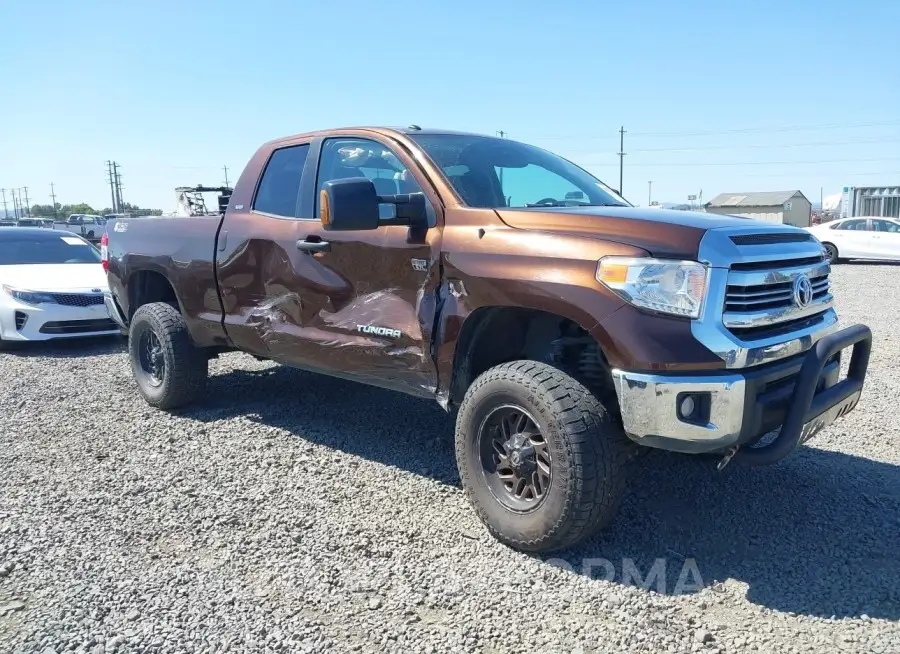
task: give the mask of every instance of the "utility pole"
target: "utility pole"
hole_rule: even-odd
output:
[[[14,218],[18,223],[19,217],[19,212],[18,205],[16,197],[16,189],[11,189],[12,196],[13,202],[14,214]]]
[[[4,214],[3,217],[4,219],[8,217],[7,205],[6,194],[6,189],[4,188],[5,189],[0,189],[0,194],[2,194],[2,201]]]
[[[113,213],[119,213],[117,204],[116,200],[114,179],[112,169],[112,162],[109,160],[107,160],[107,173],[110,186],[111,194],[111,205]]]
[[[56,199],[55,192],[54,183],[50,183],[51,190],[51,194],[50,194],[52,202],[54,221],[58,219],[58,213],[56,203]]]
[[[30,217],[30,204],[28,194],[28,187],[23,187],[23,189],[25,193],[25,215],[26,217]]]
[[[653,181],[652,180],[648,180],[648,207],[652,205],[652,185]]]
[[[231,188],[230,187],[228,177],[228,169],[226,164],[224,167],[223,165],[225,187]]]
[[[619,184],[618,193],[624,197],[623,186],[623,169],[624,157],[626,153],[624,151],[624,135],[626,132],[623,125],[619,130],[620,138],[620,151],[617,153],[620,159],[620,167]]]
[[[124,213],[125,209],[124,203],[122,199],[122,191],[121,178],[119,174],[119,165],[113,160],[113,172],[115,180],[115,186],[116,192],[115,196],[118,204],[118,213]]]

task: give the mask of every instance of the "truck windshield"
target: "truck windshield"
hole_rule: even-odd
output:
[[[56,264],[97,264],[101,260],[98,250],[82,239],[65,233],[61,236],[57,234],[40,235],[8,233],[0,233],[0,266],[15,265]]]
[[[441,170],[466,205],[479,208],[503,208],[603,206],[630,206],[616,192],[586,171],[565,159],[543,149],[506,139],[474,135],[454,134],[414,134],[409,135]]]

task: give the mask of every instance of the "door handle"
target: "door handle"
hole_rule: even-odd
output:
[[[313,252],[326,252],[331,250],[331,246],[330,242],[321,240],[317,241],[303,240],[298,240],[296,243],[297,248],[304,251]]]

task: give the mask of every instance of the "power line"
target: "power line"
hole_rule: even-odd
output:
[[[889,120],[858,123],[836,123],[813,125],[796,125],[776,127],[752,127],[723,130],[710,130],[675,132],[638,132],[631,135],[644,137],[651,136],[658,137],[681,136],[693,136],[748,133],[769,133],[799,131],[809,131],[821,129],[846,129],[864,127],[892,125],[900,125],[900,120]]]
[[[683,131],[661,132],[629,132],[632,137],[665,137],[688,136],[706,136],[748,133],[775,133],[799,131],[809,131],[833,129],[846,129],[900,125],[900,120],[890,120],[855,123],[838,123],[811,125],[799,125],[768,127],[750,127],[719,130]],[[527,137],[534,140],[596,140],[608,138],[603,136],[591,136],[583,134],[557,135],[538,135]]]
[[[722,150],[769,149],[824,146],[832,146],[866,144],[881,144],[900,143],[900,139],[859,139],[846,141],[823,141],[799,143],[767,144],[724,145],[716,146],[694,146],[659,148],[640,148],[632,149],[630,153],[661,152],[676,152]],[[617,154],[617,152],[609,151],[598,151],[594,149],[564,149],[568,153]]]
[[[690,163],[679,162],[669,163],[637,163],[636,166],[643,167],[656,167],[679,168],[730,166],[780,165],[800,165],[830,163],[880,162],[885,161],[900,161],[900,157],[887,157],[885,158],[870,158],[819,160],[795,161],[764,161],[742,162],[724,162]],[[584,162],[584,165],[597,166],[611,166],[614,164],[606,163],[600,163]]]

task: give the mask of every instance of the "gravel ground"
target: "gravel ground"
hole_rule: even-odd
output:
[[[173,416],[147,407],[136,393],[120,340],[25,348],[0,358],[0,652],[316,652],[325,651],[592,652],[900,652],[900,377],[895,370],[900,354],[900,265],[843,265],[833,275],[844,323],[862,321],[872,326],[876,341],[864,398],[855,411],[777,467],[749,470],[734,465],[717,474],[710,463],[659,451],[633,462],[631,490],[612,529],[575,551],[547,560],[510,551],[489,538],[462,497],[452,458],[453,421],[434,404],[379,390],[282,368],[235,353],[213,362],[209,399],[200,407]]]

